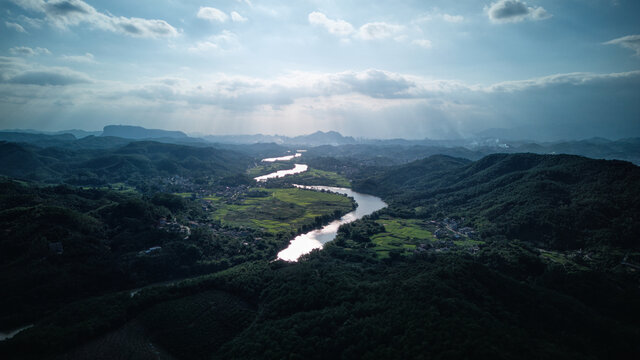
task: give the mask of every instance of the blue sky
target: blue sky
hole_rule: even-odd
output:
[[[0,128],[29,128],[55,130],[75,128],[97,130],[108,124],[129,124],[207,134],[259,133],[293,135],[328,129],[359,137],[449,138],[466,137],[493,128],[510,129],[517,137],[543,139],[640,136],[640,2],[635,0],[585,0],[335,1],[296,1],[242,0],[215,1],[175,0],[7,0],[0,3]]]

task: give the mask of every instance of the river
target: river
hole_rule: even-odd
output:
[[[267,158],[260,160],[263,162],[270,162],[285,161],[289,161],[295,158],[302,156],[302,153],[298,152],[294,155],[290,155],[279,157],[271,158]]]
[[[359,193],[347,188],[323,186],[313,186],[293,185],[299,188],[319,191],[323,190],[346,195],[353,198],[357,205],[355,210],[321,228],[299,235],[292,240],[287,248],[278,253],[278,258],[287,261],[296,261],[299,257],[312,251],[312,250],[322,248],[324,244],[332,240],[336,237],[338,229],[341,225],[352,222],[383,208],[387,206],[380,198],[370,195]],[[294,169],[282,170],[254,178],[257,182],[263,182],[273,178],[278,178],[303,172],[308,170],[308,166],[303,164],[295,164]],[[271,162],[291,159],[300,156],[300,152],[296,154],[278,158],[270,158],[261,160],[264,162]]]
[[[261,176],[255,177],[254,179],[259,182],[263,182],[269,179],[274,178],[278,178],[286,176],[304,172],[308,170],[308,165],[302,164],[295,164],[293,169],[286,170],[282,170]]]
[[[310,252],[314,249],[322,248],[324,244],[332,240],[336,237],[338,229],[341,225],[352,222],[383,208],[388,205],[379,198],[371,195],[363,194],[359,193],[347,188],[320,186],[306,186],[296,185],[296,187],[320,191],[324,190],[342,194],[353,197],[357,204],[357,208],[353,211],[348,213],[341,218],[332,222],[321,228],[299,235],[292,240],[287,248],[278,253],[278,259],[289,261],[296,261],[301,256]]]

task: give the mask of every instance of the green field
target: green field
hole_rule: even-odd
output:
[[[386,216],[375,221],[385,227],[385,232],[376,234],[371,237],[371,241],[375,246],[372,248],[380,258],[384,258],[388,257],[390,251],[398,251],[402,253],[409,253],[416,249],[418,245],[425,243],[439,241],[432,233],[436,230],[436,226],[420,219],[403,219]],[[459,239],[453,240],[453,244],[458,247],[467,248],[483,244],[483,241],[474,240],[467,237],[460,237]]]
[[[293,175],[288,178],[292,183],[304,185],[316,185],[333,186],[349,188],[351,187],[350,181],[346,178],[334,172],[325,171],[317,169],[309,168],[309,170],[303,173]]]
[[[325,216],[331,216],[337,211],[344,213],[352,209],[352,201],[343,195],[291,188],[284,189],[259,189],[267,195],[263,197],[247,197],[236,204],[214,203],[216,209],[211,215],[214,220],[219,220],[223,223],[236,226],[245,226],[261,229],[273,233],[284,231],[295,231],[304,226],[313,226],[316,222],[316,217]]]
[[[372,248],[377,253],[379,257],[384,258],[389,256],[389,252],[393,250],[398,250],[402,252],[409,251],[413,251],[419,243],[436,240],[432,233],[426,229],[426,222],[416,219],[399,219],[386,217],[375,221],[384,226],[386,231],[375,235],[371,239],[372,243],[376,246]]]

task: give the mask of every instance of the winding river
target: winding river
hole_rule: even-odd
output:
[[[323,186],[313,186],[293,185],[299,188],[320,191],[328,191],[345,195],[354,198],[357,205],[355,210],[321,228],[299,235],[292,240],[287,248],[278,253],[278,259],[289,261],[297,261],[299,257],[312,251],[312,250],[322,248],[324,244],[332,240],[336,237],[338,229],[341,225],[352,222],[383,208],[388,205],[379,198],[371,195],[363,194],[359,193],[347,188]],[[308,166],[303,164],[295,164],[294,169],[282,170],[254,178],[257,182],[263,182],[273,178],[278,178],[303,172],[308,170]],[[286,161],[301,156],[300,151],[294,155],[285,156],[277,158],[269,158],[261,160],[265,162]]]
[[[321,228],[299,235],[292,240],[287,248],[278,253],[278,259],[289,261],[296,261],[301,256],[310,252],[315,249],[322,248],[324,244],[332,240],[336,237],[338,229],[341,225],[352,222],[383,208],[388,205],[379,198],[371,195],[363,194],[359,193],[347,188],[320,186],[306,186],[296,185],[296,187],[320,191],[322,190],[329,191],[353,197],[357,204],[357,208],[351,212]]]

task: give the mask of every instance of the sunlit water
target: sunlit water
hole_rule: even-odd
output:
[[[302,164],[295,164],[294,168],[292,169],[286,170],[282,170],[272,173],[254,178],[255,180],[260,182],[265,181],[272,178],[278,178],[286,176],[304,172],[308,170],[308,165]]]
[[[291,155],[273,158],[267,158],[260,160],[263,162],[269,162],[284,161],[288,161],[301,156],[303,155],[300,153],[296,153],[295,155]]]
[[[347,188],[332,187],[324,186],[306,186],[294,185],[300,188],[318,190],[324,190],[342,194],[353,197],[358,206],[355,210],[332,222],[320,229],[314,230],[298,236],[291,240],[290,245],[278,254],[278,258],[287,261],[295,261],[301,256],[310,252],[314,249],[322,248],[324,244],[332,240],[336,237],[338,228],[342,225],[352,222],[387,206],[387,204],[379,198],[374,196],[359,193]]]

